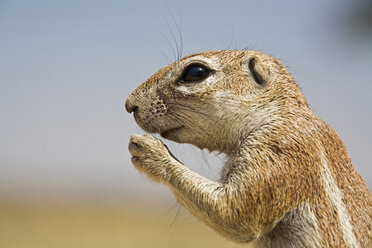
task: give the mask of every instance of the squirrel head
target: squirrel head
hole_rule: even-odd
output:
[[[308,108],[307,103],[297,84],[283,64],[273,57],[256,51],[244,50],[220,50],[200,53],[184,57],[178,61],[162,68],[132,92],[128,97],[125,104],[126,109],[129,113],[133,112],[135,120],[141,128],[150,133],[158,133],[163,137],[179,143],[190,143],[202,149],[205,148],[211,151],[219,151],[227,154],[233,151],[245,137],[262,126],[275,121],[283,117],[283,112],[298,108]]]

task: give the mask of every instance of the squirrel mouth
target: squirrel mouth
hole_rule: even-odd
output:
[[[177,131],[183,128],[183,126],[179,126],[181,127],[177,127],[166,130],[167,131],[160,132],[161,137],[169,139],[169,137]]]

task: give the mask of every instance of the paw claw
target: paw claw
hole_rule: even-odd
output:
[[[129,149],[137,149],[141,146],[140,145],[134,142],[131,142],[129,145]]]
[[[131,159],[132,162],[138,162],[139,160],[139,158],[135,156],[134,155]]]

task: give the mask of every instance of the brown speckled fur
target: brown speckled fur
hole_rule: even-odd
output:
[[[355,171],[345,147],[335,131],[313,113],[294,79],[276,58],[254,51],[241,50],[227,51],[206,52],[188,56],[161,69],[129,95],[125,104],[128,112],[134,112],[135,121],[146,131],[159,133],[164,137],[180,143],[190,143],[200,148],[225,153],[228,158],[219,182],[213,182],[191,171],[174,158],[160,140],[148,135],[132,135],[129,146],[133,165],[154,180],[168,185],[182,205],[194,215],[220,234],[236,242],[249,243],[253,247],[371,247],[372,211],[372,197],[363,178]],[[211,74],[205,79],[198,82],[183,82],[180,78],[185,68],[192,63],[200,63],[211,69]],[[247,65],[252,58],[256,59],[254,69],[265,81],[265,85],[257,85]]]

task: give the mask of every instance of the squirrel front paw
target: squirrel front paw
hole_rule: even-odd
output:
[[[130,139],[128,149],[132,156],[131,161],[135,168],[141,172],[146,174],[150,178],[155,181],[164,181],[167,177],[167,173],[172,165],[173,158],[165,145],[158,139],[150,135],[139,135],[133,134]]]

